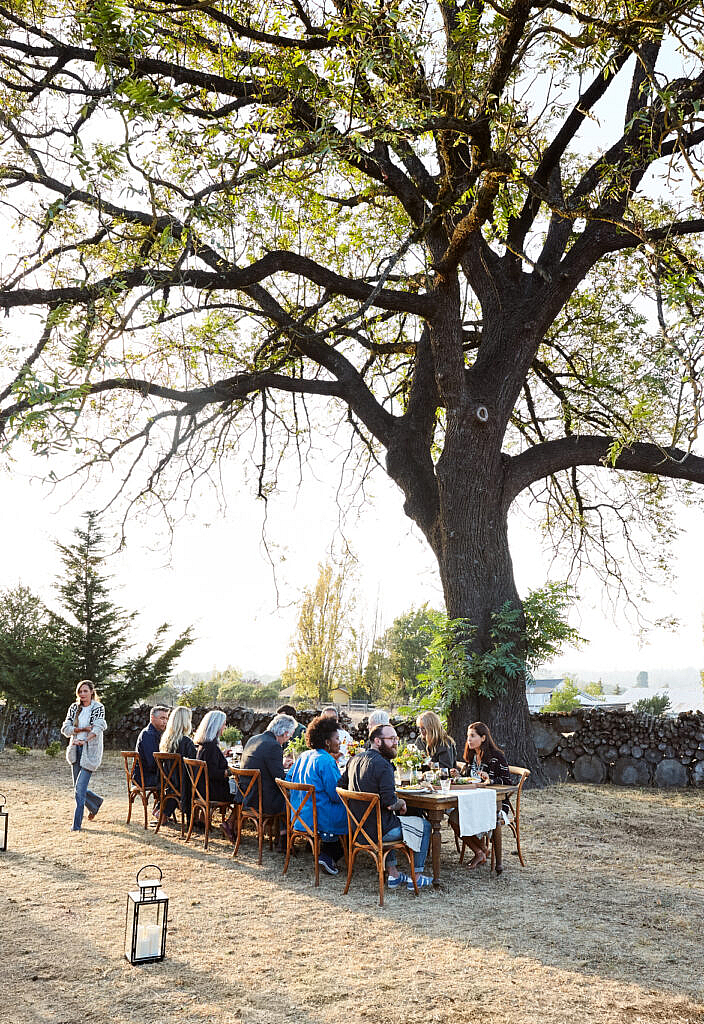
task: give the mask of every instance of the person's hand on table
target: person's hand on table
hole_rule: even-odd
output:
[[[449,773],[451,778],[455,778],[459,776],[459,772],[456,768],[452,768]]]
[[[283,766],[286,771],[291,767],[294,762],[294,758],[291,756],[285,756],[283,759]]]
[[[491,781],[490,777],[488,773],[484,771],[483,771],[479,773],[479,777],[482,781],[486,783],[490,783]]]

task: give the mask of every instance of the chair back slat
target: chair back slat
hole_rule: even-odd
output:
[[[209,796],[209,780],[205,762],[197,759],[183,758],[183,764],[188,774],[191,785],[192,793],[192,801],[193,805],[203,806],[207,812],[210,801]],[[201,779],[204,779],[204,794],[200,791],[199,786]]]
[[[160,796],[161,800],[167,797],[175,797],[180,800],[183,787],[183,772],[181,755],[177,753],[166,753],[156,752],[154,756],[162,783]]]
[[[236,799],[240,799],[243,813],[251,815],[257,813],[262,818],[262,806],[261,773],[259,769],[251,769],[235,768],[231,770],[233,779],[235,780],[237,792]],[[253,806],[251,801],[247,806],[247,800],[256,788],[256,806]]]
[[[337,788],[337,792],[347,810],[350,842],[361,848],[375,850],[379,848],[382,842],[381,815],[379,793],[355,792]],[[376,811],[377,839],[375,841],[364,826],[370,815]],[[367,804],[362,813],[353,809],[352,803]]]
[[[289,782],[285,780],[276,779],[276,784],[282,793],[286,806],[286,811],[289,829],[307,835],[313,839],[317,831],[317,812],[315,790],[314,786],[306,784]],[[309,803],[311,804],[313,821],[313,828],[309,826],[301,816],[304,808]],[[298,807],[294,808],[291,798],[292,792],[299,792],[304,794]],[[297,823],[300,827],[296,828]]]

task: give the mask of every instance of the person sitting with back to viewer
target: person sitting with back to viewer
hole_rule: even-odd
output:
[[[172,710],[165,729],[161,736],[159,744],[159,752],[177,754],[181,757],[196,758],[196,746],[191,738],[192,726],[192,712],[190,708],[183,706],[178,706]],[[187,773],[182,767],[181,810],[186,821],[190,821],[191,798],[190,781]],[[175,811],[177,803],[175,798],[169,798],[165,809],[167,818],[171,818]]]
[[[226,726],[226,716],[223,711],[215,709],[205,714],[194,735],[194,742],[196,746],[196,759],[205,762],[208,779],[208,794],[211,802],[234,803],[235,799],[232,794],[229,783],[231,772],[225,757],[218,742]],[[234,805],[229,818],[222,822],[222,831],[231,842],[235,843],[235,810]],[[205,797],[205,784],[198,788],[200,796]]]
[[[392,725],[380,725],[371,734],[368,748],[351,758],[341,778],[339,787],[346,790],[380,794],[382,841],[393,841],[402,839],[401,821],[397,815],[406,815],[406,802],[396,794],[394,772],[391,762],[396,756],[398,745],[398,737]],[[432,879],[422,873],[430,842],[430,824],[427,819],[421,819],[423,823],[423,833],[419,851],[413,856],[418,889],[432,886]],[[389,889],[396,889],[405,884],[413,892],[413,880],[397,869],[395,851],[391,851],[387,857],[388,883]],[[365,822],[364,828],[374,841],[377,837],[375,816],[370,815]]]
[[[297,725],[296,719],[287,714],[276,714],[264,732],[251,737],[244,746],[240,768],[245,769],[259,769],[261,778],[262,811],[265,816],[284,814],[285,804],[283,796],[275,781],[277,778],[283,780],[290,762],[284,765],[283,749],[293,735]],[[279,847],[285,849],[285,826],[279,836]],[[256,789],[252,789],[246,801],[247,806],[254,802]]]
[[[337,756],[340,750],[338,719],[323,714],[312,720],[306,731],[306,742],[309,749],[297,758],[287,774],[287,781],[313,786],[315,790],[316,808],[318,832],[321,839],[319,863],[329,875],[339,874],[336,862],[344,855],[339,836],[347,835],[348,827],[346,810],[336,790],[340,783],[340,773],[337,763]],[[313,826],[313,810],[311,801],[306,801],[300,817],[312,830]],[[304,800],[304,794],[295,790],[290,793],[291,804],[296,811]]]
[[[166,727],[171,709],[164,706],[154,706],[150,713],[150,722],[138,735],[135,748],[140,757],[145,787],[157,787],[159,783],[158,769],[153,755],[158,751],[162,734]],[[139,782],[136,765],[132,776]]]

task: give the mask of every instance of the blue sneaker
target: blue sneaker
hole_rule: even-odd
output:
[[[432,887],[433,883],[433,879],[425,875],[421,874],[416,877],[416,882],[418,890],[425,888]],[[413,880],[409,877],[407,884],[408,890],[413,892],[414,890]]]
[[[320,853],[318,860],[318,864],[323,867],[326,872],[331,875],[335,875],[339,874],[339,870],[330,855],[325,853]]]
[[[408,876],[401,871],[397,877],[389,877],[388,880],[387,885],[389,889],[394,890],[400,888],[409,882]]]

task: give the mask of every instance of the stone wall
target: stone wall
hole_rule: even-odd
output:
[[[632,712],[585,709],[573,713],[537,714],[531,716],[538,754],[550,780],[662,787],[704,787],[704,713],[686,712],[674,717],[658,717]],[[58,726],[37,713],[26,708],[14,708],[7,735],[7,745],[16,743],[41,749],[60,737]],[[113,749],[134,749],[138,732],[149,722],[149,704],[133,709],[117,722],[110,722],[105,745]],[[244,708],[223,707],[228,725],[240,728],[245,740],[263,731],[272,717],[271,713]],[[403,743],[413,742],[418,734],[413,720],[392,717],[392,721]],[[341,721],[356,739],[367,737],[367,717],[355,728],[343,711]],[[298,711],[298,719],[306,726],[318,712],[312,708]],[[193,708],[193,721],[196,728],[208,708]]]

